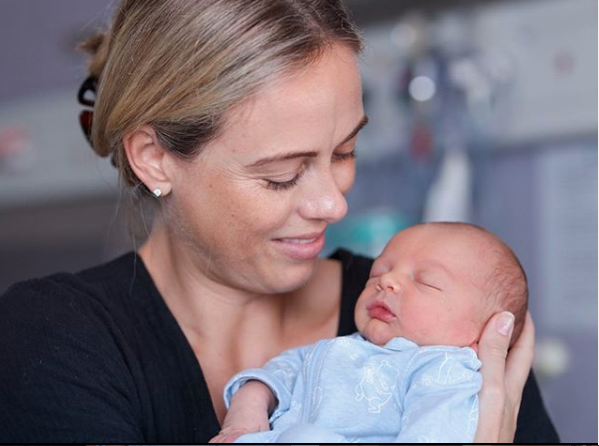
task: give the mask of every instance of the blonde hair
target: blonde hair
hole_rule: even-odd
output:
[[[164,148],[184,158],[192,158],[200,152],[203,145],[217,136],[222,129],[226,112],[249,97],[275,77],[302,67],[319,57],[326,47],[338,42],[348,45],[357,55],[362,51],[362,41],[340,0],[122,0],[109,30],[82,43],[81,47],[92,55],[89,65],[89,73],[99,80],[91,137],[94,150],[102,157],[111,156],[127,185],[141,184],[130,167],[123,148],[123,137],[145,123],[151,125]]]

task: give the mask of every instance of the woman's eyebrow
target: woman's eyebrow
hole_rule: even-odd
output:
[[[319,152],[313,151],[302,151],[300,152],[296,152],[280,154],[268,157],[263,158],[245,167],[249,168],[262,166],[266,164],[278,161],[282,161],[297,158],[313,158],[317,156]]]
[[[269,163],[297,158],[315,158],[319,153],[315,151],[299,151],[301,152],[285,153],[271,156],[260,159],[247,166],[249,168],[262,166]],[[346,143],[356,136],[359,131],[368,123],[368,118],[365,114],[358,124],[342,142],[338,144],[338,147]]]
[[[344,144],[350,140],[357,135],[358,132],[366,126],[369,120],[368,116],[364,115],[358,124],[354,129],[337,147],[338,147]]]

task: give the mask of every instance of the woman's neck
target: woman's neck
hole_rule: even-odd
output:
[[[312,280],[303,288],[287,295],[260,295],[229,287],[210,279],[205,273],[206,269],[193,256],[193,252],[185,248],[186,244],[172,240],[169,232],[160,225],[155,225],[148,241],[139,249],[139,253],[158,290],[180,326],[202,367],[218,419],[221,423],[226,412],[221,397],[225,383],[234,374],[244,369],[263,366],[266,361],[289,348],[314,342],[322,338],[335,336],[338,327],[341,272],[340,262],[330,261],[321,261]]]
[[[284,325],[285,310],[284,306],[287,299],[277,295],[262,295],[230,287],[211,279],[205,272],[206,270],[199,259],[195,258],[189,247],[172,237],[162,224],[156,224],[147,242],[139,249],[139,253],[163,298],[191,343],[203,345],[237,346],[241,343],[251,345],[253,337],[260,341],[253,344],[260,345],[262,350],[269,350],[267,339],[280,339]],[[248,357],[262,357],[266,352],[249,351]],[[239,352],[229,352],[234,356],[238,356]]]

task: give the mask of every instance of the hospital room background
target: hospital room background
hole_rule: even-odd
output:
[[[345,0],[367,41],[362,63],[365,109],[371,121],[357,141],[357,182],[348,197],[350,211],[346,219],[327,230],[327,253],[337,246],[376,256],[394,231],[423,220],[463,220],[482,225],[497,233],[513,248],[529,275],[530,306],[537,328],[535,370],[549,411],[564,442],[597,442],[597,303],[598,299],[597,226],[597,2],[593,0]],[[118,188],[116,170],[91,152],[78,125],[77,90],[84,76],[85,55],[75,50],[76,42],[98,30],[110,16],[111,0],[3,0],[0,4],[0,264],[0,294],[17,280],[63,271],[75,271],[135,249],[144,239],[143,209],[136,208]]]

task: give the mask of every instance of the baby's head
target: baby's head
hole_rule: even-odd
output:
[[[382,253],[374,262],[369,280],[356,305],[355,316],[357,328],[364,337],[378,345],[385,345],[391,338],[400,336],[411,340],[421,346],[430,345],[470,346],[476,350],[481,333],[489,318],[497,312],[506,310],[514,313],[515,321],[512,343],[517,339],[522,329],[527,309],[528,292],[525,272],[511,249],[495,235],[477,226],[463,223],[426,223],[414,226],[400,232],[391,239]]]

